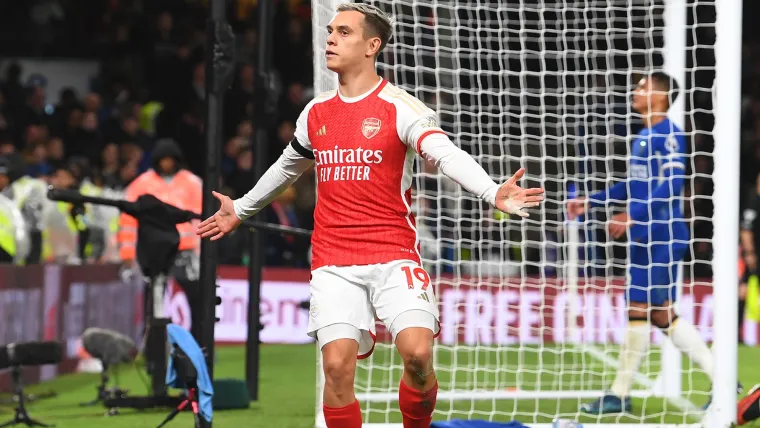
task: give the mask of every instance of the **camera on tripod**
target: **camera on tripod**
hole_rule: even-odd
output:
[[[13,387],[13,399],[17,404],[14,414],[14,418],[0,425],[1,428],[21,424],[32,427],[48,427],[52,426],[33,419],[29,416],[25,406],[25,398],[21,376],[21,367],[26,366],[37,366],[61,363],[63,356],[63,346],[56,342],[28,342],[24,343],[13,343],[0,347],[0,369],[10,368]]]
[[[77,204],[88,203],[115,207],[138,220],[137,243],[137,260],[141,273],[146,277],[145,307],[146,345],[144,351],[146,367],[151,378],[151,394],[147,396],[129,396],[126,391],[108,390],[103,381],[99,387],[96,401],[102,401],[112,415],[118,413],[118,408],[144,409],[158,407],[169,407],[174,408],[187,399],[183,396],[169,396],[165,383],[168,355],[167,334],[166,327],[171,321],[165,317],[162,298],[167,282],[168,276],[178,254],[179,234],[175,225],[199,218],[199,214],[177,208],[161,201],[154,196],[149,194],[141,195],[135,202],[88,196],[76,191],[51,188],[48,192],[48,199]],[[132,344],[113,336],[109,337],[102,335],[98,336],[115,346],[131,347]],[[103,379],[107,382],[107,374]]]

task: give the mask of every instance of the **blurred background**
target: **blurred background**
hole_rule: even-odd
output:
[[[0,8],[0,151],[8,180],[0,180],[3,193],[23,207],[18,189],[26,177],[65,187],[76,187],[87,193],[121,197],[138,176],[157,166],[162,155],[178,159],[176,167],[201,177],[204,173],[205,72],[204,67],[205,28],[209,1],[188,1],[94,0],[84,9],[79,1],[3,2]],[[272,143],[270,164],[293,137],[296,117],[312,96],[311,17],[309,1],[276,1],[274,43],[276,52],[289,52],[273,59],[282,86],[277,121],[257,122],[259,83],[255,63],[257,52],[257,0],[229,1],[228,18],[237,36],[235,77],[225,97],[222,173],[222,191],[236,199],[252,188],[255,153],[251,150],[252,135],[264,125]],[[41,229],[60,229],[51,240],[46,232],[41,260],[68,263],[116,262],[131,255],[121,247],[129,244],[130,236],[119,238],[118,213],[87,206],[83,226],[91,231],[85,236],[75,226],[65,227],[66,215],[55,216],[56,207],[40,206],[38,215]],[[265,221],[310,228],[315,198],[313,177],[307,174],[266,210]],[[275,237],[268,242],[266,265],[307,267],[308,241]],[[243,234],[220,246],[220,264],[242,264],[248,256]],[[200,197],[183,207],[201,212]],[[160,176],[177,171],[157,168]],[[157,141],[166,143],[157,151]],[[59,241],[68,241],[64,250]]]
[[[88,326],[111,328],[138,340],[142,333],[142,285],[134,274],[137,222],[113,208],[52,202],[45,197],[49,185],[81,191],[87,195],[131,199],[148,192],[183,209],[201,212],[201,187],[205,169],[206,73],[208,0],[27,0],[0,2],[0,345],[19,340],[57,339],[66,343],[66,359],[86,359],[78,340]],[[442,9],[451,9],[449,28],[457,28],[462,68],[448,67],[454,88],[509,89],[492,98],[478,93],[435,91],[431,78],[446,78],[446,70],[436,69],[435,30],[442,34],[422,0],[412,6],[393,3],[399,22],[398,42],[382,55],[381,74],[440,111],[443,125],[469,153],[494,160],[483,164],[493,176],[504,176],[526,157],[530,171],[548,182],[549,199],[537,223],[504,221],[476,204],[459,201],[461,193],[428,164],[419,162],[415,191],[429,198],[416,197],[423,258],[436,261],[430,273],[515,277],[543,277],[548,285],[562,277],[561,236],[565,176],[551,183],[558,170],[584,175],[556,159],[578,155],[590,159],[583,191],[598,190],[609,176],[624,177],[626,162],[607,160],[628,150],[625,144],[610,144],[640,130],[625,99],[633,50],[646,51],[649,39],[661,38],[646,8],[616,11],[638,16],[614,21],[609,26],[637,26],[624,43],[647,39],[639,46],[594,46],[597,56],[611,59],[598,72],[578,71],[591,81],[538,80],[547,63],[556,72],[562,55],[527,61],[515,54],[505,63],[515,71],[509,79],[479,75],[478,70],[502,66],[501,59],[476,55],[479,50],[522,52],[521,39],[478,38],[474,29],[520,32],[513,27],[539,25],[542,20],[510,11],[512,19],[501,23],[499,15],[475,14],[437,2]],[[258,69],[258,0],[227,0],[227,18],[236,35],[234,79],[224,98],[221,180],[217,188],[234,199],[243,195],[254,185],[255,133],[264,131],[271,141],[264,162],[271,165],[293,137],[297,116],[314,95],[311,0],[274,0],[273,40],[278,102],[274,118],[264,111],[268,89]],[[720,149],[721,139],[712,136],[711,83],[713,69],[714,11],[709,2],[690,1],[687,67],[687,131],[693,136],[687,195],[693,242],[685,275],[690,280],[712,279],[712,152]],[[726,278],[723,286],[744,285],[757,269],[757,256],[747,246],[760,240],[756,210],[760,207],[760,31],[754,21],[760,14],[760,2],[744,1],[741,189],[743,242],[736,245],[742,256],[737,278]],[[304,332],[309,313],[298,305],[309,297],[310,242],[307,238],[278,234],[266,234],[262,292],[262,342],[309,343]],[[250,233],[242,229],[219,244],[220,321],[216,326],[216,340],[225,344],[246,342]],[[167,316],[189,329],[198,293],[180,284],[197,280],[199,243],[192,224],[180,225],[180,253],[166,295]],[[258,220],[312,230],[316,192],[312,169],[266,208]],[[600,278],[600,291],[625,272],[625,245],[611,246],[601,226],[588,232],[587,275]],[[590,7],[594,20],[570,19],[574,31],[606,31],[604,2],[567,2]],[[289,364],[290,347],[270,359],[290,370],[296,366],[313,368],[313,346],[302,349],[305,360]],[[573,83],[589,92],[573,106],[561,89]],[[398,64],[413,64],[420,55],[433,62],[425,73]],[[293,389],[314,393],[310,372],[304,388],[289,388],[282,395],[289,401]],[[572,152],[569,142],[577,135],[589,153]],[[742,340],[755,345],[760,339],[756,324]],[[553,122],[539,107],[573,119]],[[53,378],[56,373],[40,371],[25,381]],[[527,48],[539,53],[545,47],[532,39]],[[505,136],[481,144],[480,135]],[[564,51],[558,36],[549,50]],[[0,375],[0,389],[7,390],[8,380]],[[245,358],[235,350],[235,362]],[[607,214],[599,212],[600,225]]]
[[[164,154],[181,161],[167,171],[182,168],[199,177],[204,173],[205,72],[204,68],[205,24],[209,13],[207,0],[91,0],[85,9],[76,0],[35,0],[0,4],[0,150],[6,179],[0,179],[0,191],[24,211],[28,229],[34,226],[45,232],[41,243],[30,243],[26,254],[5,255],[5,260],[54,261],[63,263],[118,262],[130,257],[130,237],[115,211],[87,206],[78,227],[68,220],[67,208],[43,201],[33,208],[24,203],[34,200],[34,188],[42,182],[77,188],[89,193],[121,197],[138,176],[152,169]],[[256,156],[251,144],[253,133],[262,128],[270,135],[269,165],[293,136],[295,119],[313,95],[311,7],[308,0],[280,0],[275,2],[274,49],[274,64],[281,86],[276,120],[259,120],[261,84],[256,68],[257,48],[257,0],[229,0],[227,15],[237,36],[235,79],[225,98],[222,176],[221,190],[236,199],[253,186],[253,166]],[[741,173],[743,205],[756,193],[760,161],[760,46],[758,30],[748,20],[744,33],[742,166]],[[315,197],[313,176],[308,172],[264,213],[266,221],[311,229]],[[308,267],[308,241],[273,234],[267,246],[266,265]],[[709,224],[712,208],[709,201],[694,203],[694,237],[705,238],[694,245],[694,259],[710,261]],[[238,234],[220,246],[220,264],[244,265],[248,258],[247,234]],[[711,171],[711,156],[694,156],[693,172],[702,177]],[[694,143],[695,152],[711,152],[714,146],[711,136],[697,132]],[[690,188],[698,195],[712,194],[710,181],[697,179]],[[760,13],[756,4],[745,1],[745,20]],[[695,264],[695,276],[710,276],[709,263]],[[694,129],[710,129],[713,123],[695,115]],[[523,257],[537,265],[545,254],[531,251]],[[454,253],[432,249],[440,257],[455,259]],[[200,212],[199,198],[186,206]],[[694,58],[705,55],[706,49],[693,49]],[[197,247],[197,242],[185,242],[185,249]],[[434,212],[425,212],[430,219],[440,217]],[[156,151],[157,142],[163,140],[163,150]],[[141,184],[135,192],[143,193],[146,187]],[[693,77],[699,81],[699,67]]]

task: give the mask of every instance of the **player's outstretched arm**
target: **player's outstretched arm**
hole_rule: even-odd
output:
[[[585,213],[589,205],[589,204],[602,205],[609,200],[621,202],[627,199],[628,195],[627,186],[628,186],[627,182],[622,181],[600,192],[591,195],[587,198],[585,197],[581,197],[570,200],[567,204],[568,219],[573,220]]]
[[[468,154],[454,144],[439,126],[435,113],[418,100],[402,91],[387,93],[397,107],[397,126],[400,139],[426,159],[436,165],[442,173],[482,200],[504,212],[528,218],[527,208],[537,207],[544,198],[544,190],[540,188],[524,189],[517,184],[526,171],[522,168],[503,185],[496,184],[482,167]]]
[[[264,175],[246,195],[234,201],[227,196],[214,192],[214,196],[221,202],[220,209],[212,216],[202,222],[199,226],[196,233],[203,238],[219,239],[235,230],[244,220],[257,213],[266,206],[293,183],[301,174],[313,164],[314,160],[305,157],[294,149],[292,145],[288,145],[278,160],[267,171]]]
[[[597,205],[604,205],[606,201],[623,202],[628,199],[628,181],[621,181],[600,192],[592,194],[588,197],[589,203]]]
[[[419,145],[422,156],[436,165],[442,173],[456,182],[464,188],[503,212],[524,217],[530,216],[524,209],[537,207],[544,198],[544,188],[522,188],[517,183],[524,175],[525,169],[521,168],[506,182],[501,185],[496,184],[479,164],[468,154],[453,144],[445,134],[437,133],[425,137]]]

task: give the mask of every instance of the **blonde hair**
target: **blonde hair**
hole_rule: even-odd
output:
[[[365,36],[375,36],[379,37],[381,41],[381,45],[378,53],[382,52],[392,37],[394,21],[392,17],[381,10],[377,7],[372,5],[360,3],[345,3],[337,6],[337,12],[351,11],[355,11],[364,15],[365,24],[364,27]]]

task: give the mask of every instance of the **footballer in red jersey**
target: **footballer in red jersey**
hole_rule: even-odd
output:
[[[341,4],[327,29],[326,66],[338,75],[338,89],[319,95],[305,107],[298,120],[294,139],[249,193],[236,200],[214,192],[221,203],[220,210],[200,224],[197,234],[216,240],[235,230],[242,221],[261,210],[312,165],[316,167],[318,197],[314,215],[315,225],[312,240],[312,267],[309,333],[320,345],[325,376],[323,411],[328,428],[360,428],[363,417],[353,389],[357,358],[367,357],[374,348],[376,315],[388,329],[405,365],[399,388],[399,403],[404,428],[430,427],[438,386],[432,363],[433,342],[440,329],[438,309],[431,281],[421,264],[416,226],[411,207],[411,191],[414,156],[421,156],[436,165],[441,172],[484,201],[506,213],[527,217],[526,208],[537,207],[543,199],[543,188],[522,189],[518,184],[525,171],[521,169],[503,185],[496,184],[473,158],[453,144],[439,126],[436,114],[419,100],[381,78],[374,67],[377,56],[392,37],[392,18],[371,4]]]

